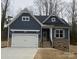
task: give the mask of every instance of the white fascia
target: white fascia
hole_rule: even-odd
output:
[[[24,31],[25,32],[30,31],[39,32],[41,30],[30,30],[18,29],[12,29],[10,30],[14,32],[15,31]]]

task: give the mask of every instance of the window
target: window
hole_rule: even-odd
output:
[[[54,33],[54,37],[57,38],[64,38],[65,33],[63,29],[56,29]]]
[[[22,16],[22,21],[30,21],[30,17],[28,16]]]
[[[51,18],[51,21],[54,22],[56,21],[56,18]]]

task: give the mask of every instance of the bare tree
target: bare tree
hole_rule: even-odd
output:
[[[72,2],[68,5],[67,3],[66,5],[65,9],[66,7],[66,16],[68,20],[71,24],[71,43],[76,44],[77,38],[77,22],[76,24],[77,20],[77,6],[76,8],[77,5],[76,0],[72,0]]]
[[[44,4],[45,8],[46,15],[48,15],[48,1],[46,0],[44,0],[43,6]]]
[[[62,4],[61,0],[36,0],[36,1],[35,3],[37,4],[38,9],[41,15],[41,13],[42,13],[46,15],[51,15],[49,14],[57,15],[58,16],[60,12],[61,7],[60,6],[61,2]],[[36,2],[40,2],[38,3],[36,3]]]
[[[54,5],[53,8],[53,12],[52,13],[57,16],[60,16],[60,13],[62,13],[61,15],[63,16],[63,12],[62,12],[64,9],[64,5],[63,7],[64,3],[62,0],[52,0],[54,1],[53,4]]]
[[[52,12],[53,6],[52,0],[49,0],[49,6],[50,4],[49,11],[49,16]]]
[[[9,4],[9,0],[2,0],[1,2],[1,6],[2,12],[1,10],[2,14],[1,25],[1,30],[4,30],[4,23],[6,20],[6,18],[8,10]]]
[[[64,2],[63,4],[63,8],[61,12],[63,15],[62,16],[67,18],[68,22],[72,24],[72,23],[78,21],[76,19],[77,15],[77,11],[76,4],[76,0],[72,0],[72,2]]]
[[[73,0],[72,3],[72,42],[76,42],[77,44],[76,40],[77,42],[77,25],[76,20],[77,22],[76,18],[77,16],[76,12],[77,14],[76,5],[76,0]]]
[[[72,25],[76,20],[77,15],[76,12],[77,14],[76,4],[76,0],[73,0],[72,3]]]
[[[9,5],[10,3],[9,2],[11,1],[7,0],[1,0],[1,13],[2,11],[1,17],[2,15],[1,20],[1,40],[6,40],[7,36],[8,30],[7,28],[4,28],[4,23],[7,21],[6,16],[7,18],[7,14],[9,11]]]
[[[72,9],[74,7],[75,8],[74,4],[73,6],[74,2],[73,3],[64,1],[63,0],[36,0],[37,2],[41,1],[39,2],[41,3],[36,3],[38,8],[40,9],[38,9],[41,15],[43,14],[48,15],[52,14],[58,16],[62,17],[63,18],[67,19],[67,20],[70,24],[73,18],[73,16],[76,16],[74,15],[73,14],[72,12],[76,11]],[[75,13],[76,15],[76,12]],[[74,22],[74,21],[73,20],[73,22]]]
[[[34,2],[38,9],[39,13],[39,15],[42,15],[42,0],[40,0],[36,1],[38,0],[34,1]]]

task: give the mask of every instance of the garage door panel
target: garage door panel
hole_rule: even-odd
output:
[[[12,47],[38,47],[38,34],[12,34]]]

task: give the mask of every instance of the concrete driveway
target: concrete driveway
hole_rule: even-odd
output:
[[[38,49],[36,48],[1,48],[1,59],[33,59]]]

